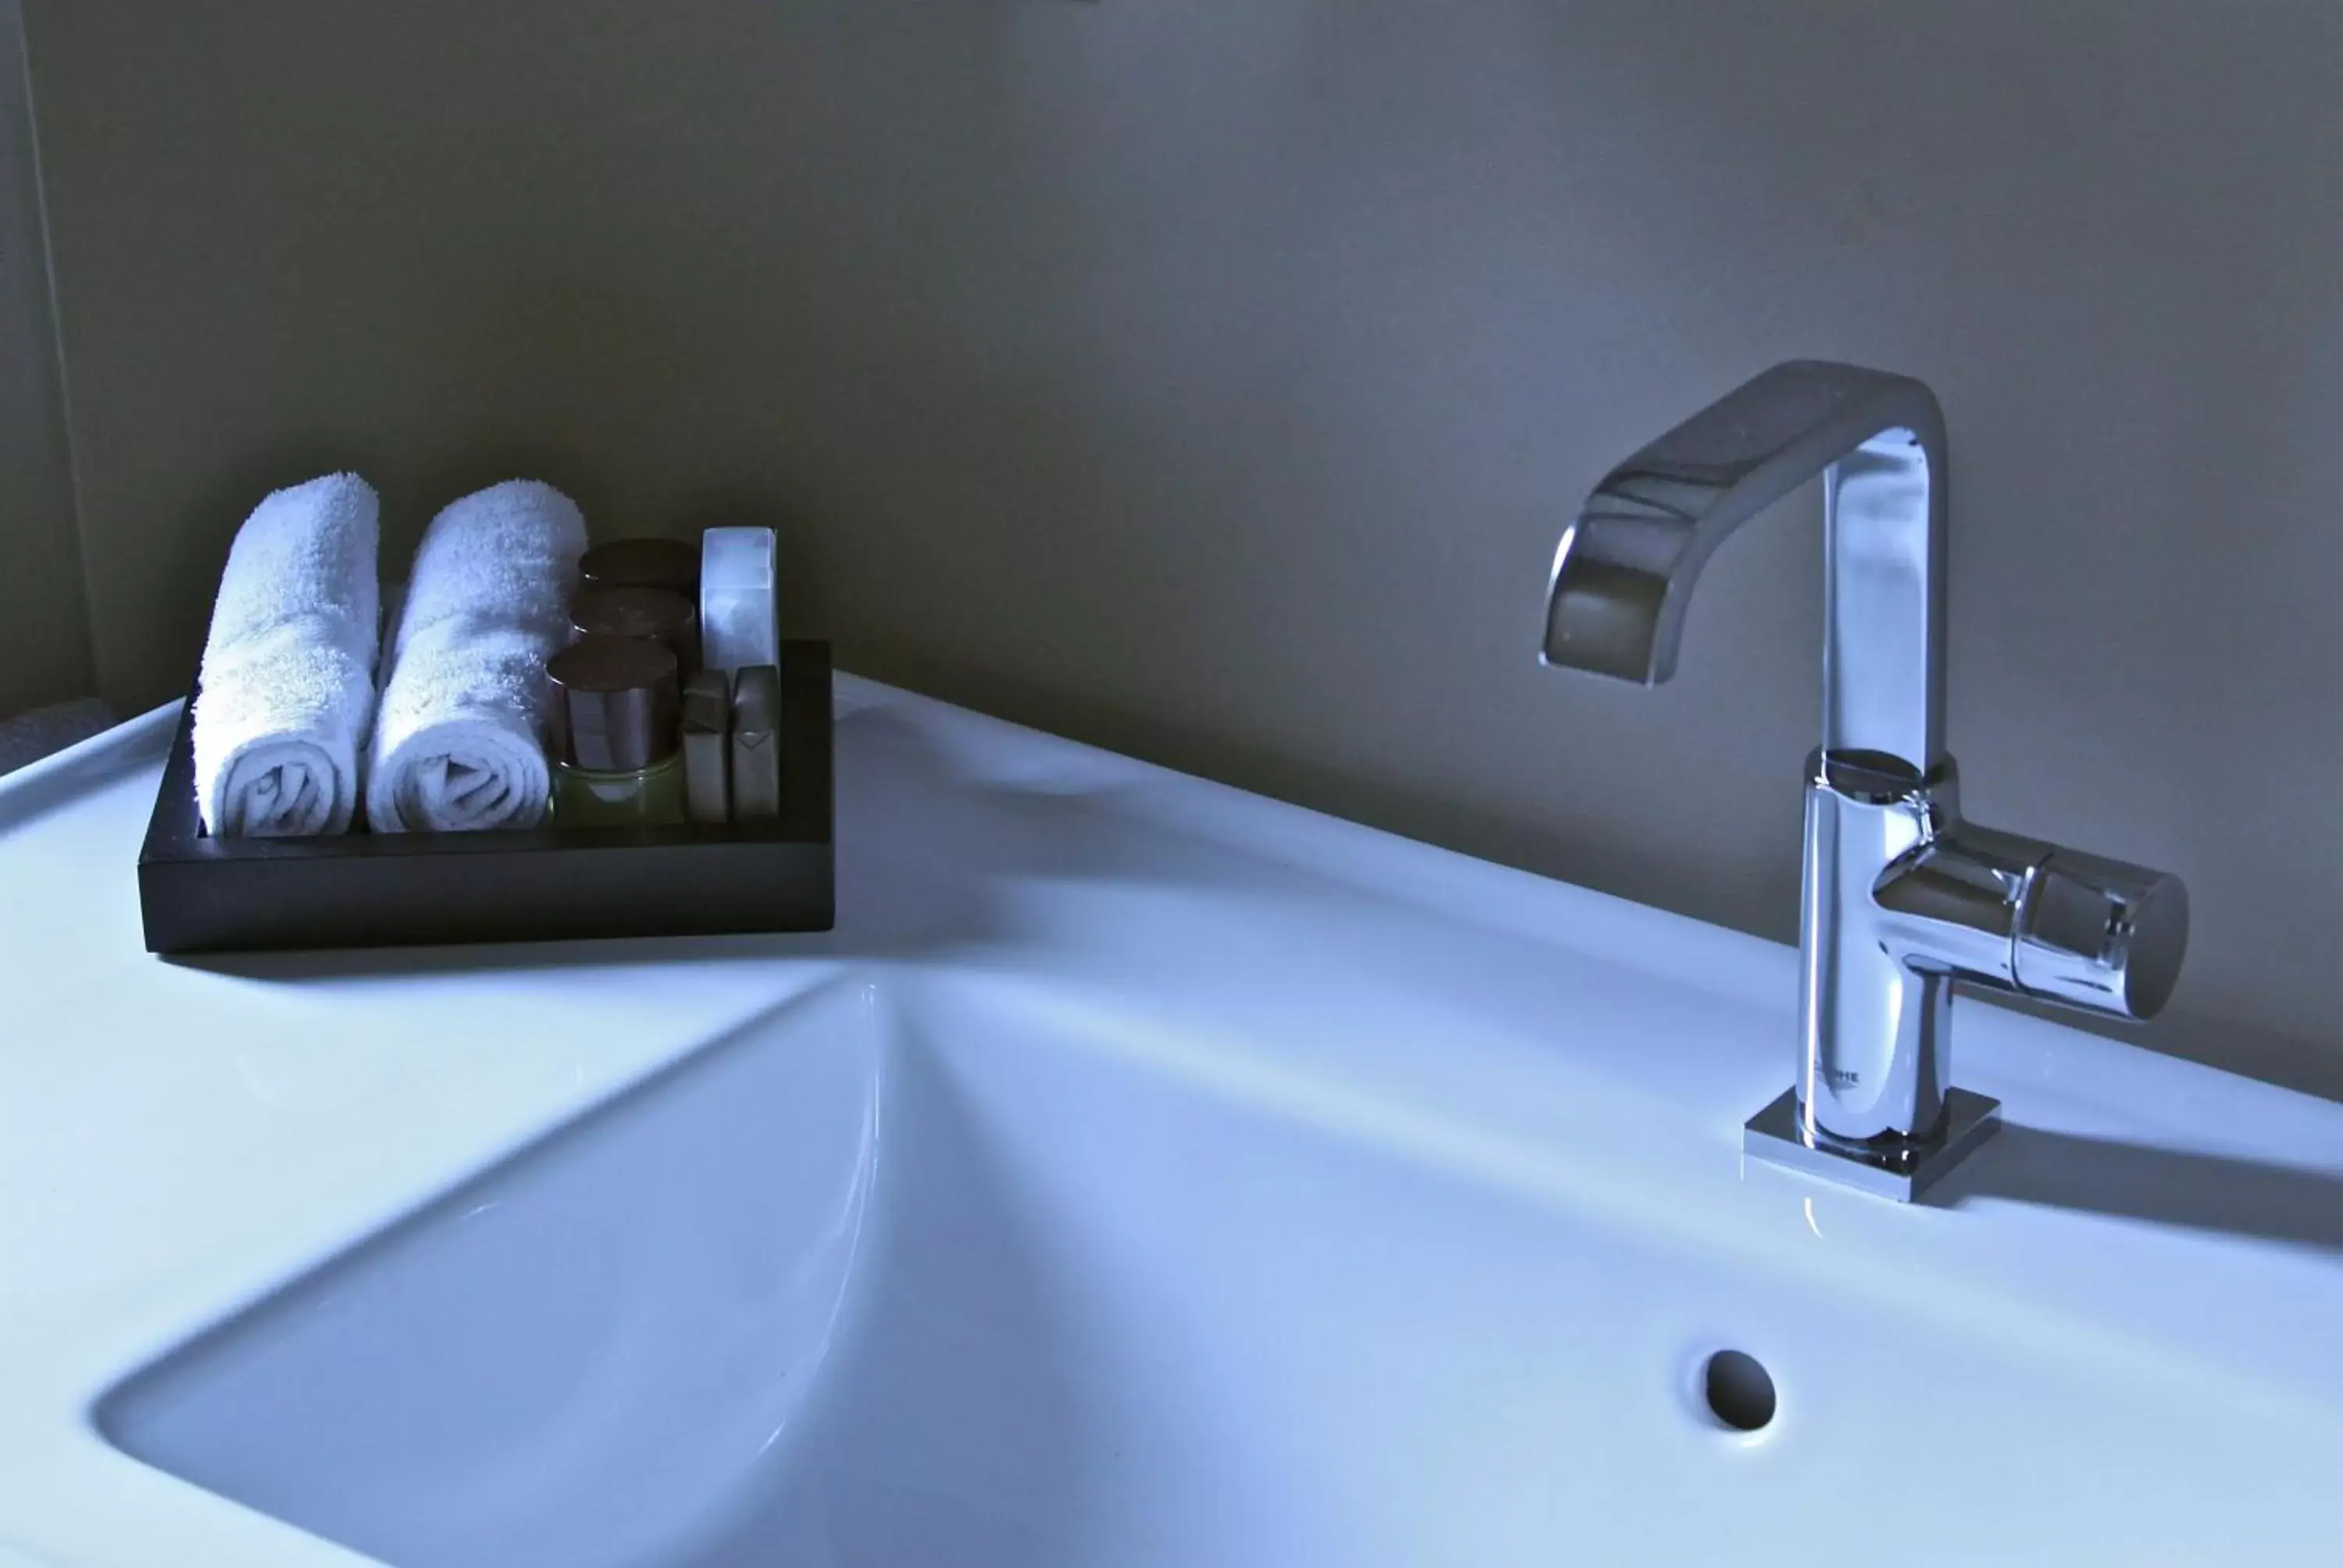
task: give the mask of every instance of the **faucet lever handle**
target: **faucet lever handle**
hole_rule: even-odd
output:
[[[2187,948],[2189,920],[2187,888],[2178,877],[2151,869],[2058,847],[2051,851],[2030,878],[2011,942],[2015,980],[2021,990],[2033,995],[2127,1019],[2147,1020],[2163,1009],[2177,980]]]

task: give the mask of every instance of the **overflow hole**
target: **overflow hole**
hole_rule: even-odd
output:
[[[1775,1415],[1777,1401],[1774,1382],[1763,1364],[1745,1352],[1727,1349],[1709,1356],[1704,1372],[1704,1392],[1711,1412],[1727,1427],[1743,1432],[1755,1432],[1766,1426]]]

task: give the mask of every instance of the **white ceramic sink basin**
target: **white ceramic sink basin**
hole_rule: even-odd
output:
[[[1845,1546],[1936,1562],[2308,1564],[2343,1561],[2331,1501],[2343,1436],[2343,1109],[1966,1003],[1956,1077],[2005,1101],[2011,1126],[1924,1206],[1906,1208],[1740,1161],[1740,1121],[1780,1088],[1790,1061],[1791,955],[1767,944],[1407,844],[852,682],[841,739],[844,919],[837,937],[733,948],[665,943],[625,993],[772,971],[773,1004],[643,1058],[638,1071],[528,1100],[476,1147],[317,1212],[303,1244],[185,1291],[150,1266],[173,1311],[112,1331],[99,1304],[57,1392],[55,1486],[122,1514],[96,1525],[0,1495],[0,1528],[74,1563],[182,1562],[676,1568],[810,1565],[1800,1563]],[[325,993],[358,1009],[428,986],[579,983],[599,951],[256,960],[195,976],[231,1000]],[[1771,1421],[1745,1432],[1711,1410],[1703,1369],[1724,1349],[1755,1357],[1776,1393]],[[0,1428],[0,1464],[28,1451],[23,1428]]]

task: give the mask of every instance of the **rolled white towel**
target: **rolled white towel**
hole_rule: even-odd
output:
[[[379,626],[377,565],[378,501],[372,488],[355,474],[336,474],[272,493],[251,513],[234,539],[215,602],[195,700],[193,747],[199,811],[206,833],[221,837],[275,837],[339,833],[348,829],[358,798],[360,753],[373,716]]]
[[[545,661],[568,639],[568,607],[587,539],[582,516],[568,498],[541,482],[514,479],[452,502],[433,519],[418,548],[388,656],[367,786],[367,819],[375,831],[465,830],[533,827],[543,818],[550,787],[545,743],[549,691]]]

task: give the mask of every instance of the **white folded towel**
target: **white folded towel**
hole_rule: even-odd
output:
[[[583,517],[567,496],[538,481],[514,480],[465,497],[440,511],[419,546],[388,657],[367,787],[367,819],[375,831],[470,830],[535,826],[544,815],[550,786],[545,742],[549,690],[545,663],[569,638],[568,608],[587,540]]]
[[[348,828],[358,798],[360,753],[373,716],[379,631],[377,567],[378,501],[373,489],[355,474],[336,474],[272,493],[251,513],[234,539],[215,601],[195,705],[193,746],[199,810],[206,832],[219,837],[277,837],[342,832]]]

